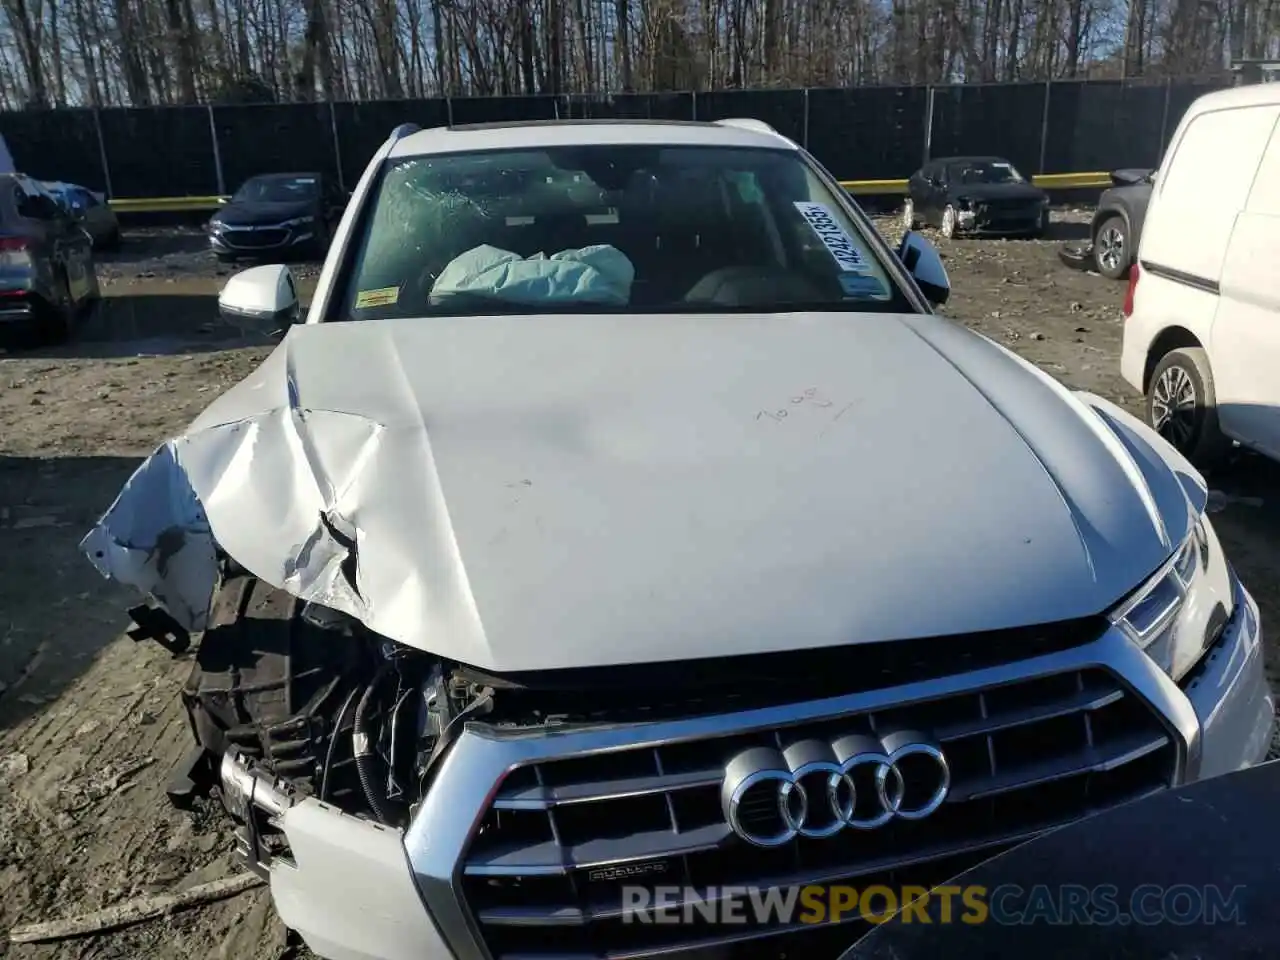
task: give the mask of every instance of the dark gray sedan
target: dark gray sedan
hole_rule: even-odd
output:
[[[8,343],[17,340],[61,341],[70,337],[76,322],[100,295],[89,235],[38,182],[21,174],[0,174],[0,340]]]

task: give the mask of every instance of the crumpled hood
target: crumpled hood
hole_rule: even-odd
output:
[[[938,317],[820,314],[788,316],[570,316],[391,320],[295,326],[266,361],[142,466],[82,546],[102,572],[153,594],[186,626],[199,630],[216,580],[214,542],[257,576],[307,599],[347,612],[387,638],[497,672],[689,659],[997,629],[1100,613],[1140,584],[1185,536],[1198,477],[1165,443],[1101,400],[1101,413],[1004,348]]]

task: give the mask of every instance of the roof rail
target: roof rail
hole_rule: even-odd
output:
[[[418,132],[422,129],[418,124],[412,123],[404,123],[395,127],[391,132],[389,140],[396,141],[412,134]]]
[[[763,121],[753,118],[724,118],[714,122],[719,125],[739,128],[752,131],[777,135],[777,131],[771,126]]]

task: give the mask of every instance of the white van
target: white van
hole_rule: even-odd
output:
[[[1209,94],[1195,101],[1181,121],[1159,168],[1126,298],[1121,374],[1145,395],[1148,422],[1195,464],[1209,468],[1229,450],[1232,439],[1280,461],[1280,84],[1259,84]]]

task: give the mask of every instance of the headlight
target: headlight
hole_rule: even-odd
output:
[[[305,216],[292,219],[284,222],[283,226],[299,226],[314,224],[315,216]]]
[[[224,224],[220,221],[212,220],[207,224],[207,228],[210,233],[220,233],[224,228]]]
[[[1215,642],[1232,614],[1235,600],[1234,575],[1227,564],[1213,528],[1203,516],[1194,519],[1191,532],[1175,553],[1153,576],[1112,612],[1109,619],[1136,643],[1175,681],[1180,680],[1200,659],[1207,648]]]

